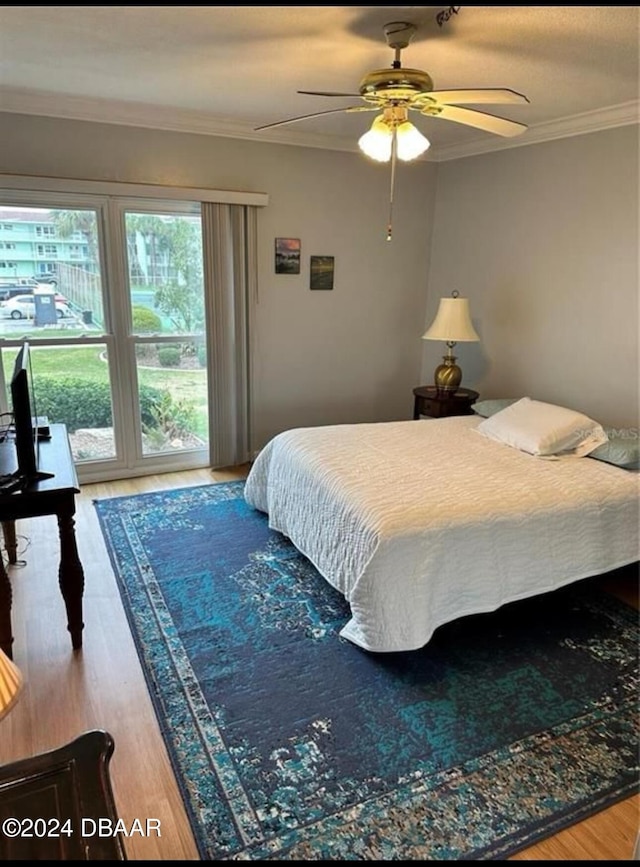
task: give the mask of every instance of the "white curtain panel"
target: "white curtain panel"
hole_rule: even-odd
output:
[[[257,208],[253,206],[202,202],[202,213],[205,301],[207,321],[207,337],[210,462],[213,468],[233,466],[247,462],[251,454],[251,323],[253,319],[253,308],[257,300]]]

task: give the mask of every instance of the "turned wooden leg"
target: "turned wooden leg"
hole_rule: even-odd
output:
[[[12,596],[12,590],[9,578],[5,568],[3,559],[0,553],[0,649],[12,660],[12,646],[13,640],[11,618]]]
[[[82,648],[83,613],[84,572],[78,555],[75,532],[75,522],[72,512],[58,513],[58,520],[60,548],[59,585],[64,599],[67,613],[68,624],[67,628],[71,635],[73,649]]]
[[[17,564],[17,545],[15,521],[4,521],[2,524],[2,528],[5,546],[7,553],[9,564]]]

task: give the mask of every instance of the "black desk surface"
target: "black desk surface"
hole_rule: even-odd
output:
[[[53,474],[51,478],[33,482],[23,491],[0,494],[0,502],[15,501],[26,494],[45,493],[79,492],[78,480],[65,424],[51,424],[51,438],[38,441],[38,467],[40,471]],[[15,443],[11,438],[0,444],[0,475],[17,471],[17,461]]]

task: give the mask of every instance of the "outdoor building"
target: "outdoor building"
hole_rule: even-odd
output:
[[[0,279],[6,281],[43,276],[57,275],[61,265],[79,266],[87,270],[92,271],[91,252],[84,233],[78,229],[64,230],[64,223],[57,223],[47,210],[19,208],[14,210],[3,209],[0,225]]]

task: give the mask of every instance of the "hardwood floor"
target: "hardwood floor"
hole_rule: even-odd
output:
[[[0,722],[0,764],[60,746],[88,729],[104,728],[114,736],[115,751],[111,764],[111,777],[118,813],[128,828],[136,820],[159,819],[162,836],[131,836],[125,842],[128,857],[133,860],[198,860],[198,853],[147,690],[97,520],[93,499],[242,478],[242,469],[214,472],[205,469],[109,483],[85,485],[77,499],[76,527],[79,551],[85,573],[84,617],[85,623],[83,650],[73,653],[66,627],[66,616],[58,587],[57,572],[59,551],[55,518],[43,518],[21,521],[17,527],[19,564],[8,567],[13,589],[14,659],[25,675],[25,690],[14,710]],[[514,860],[630,860],[637,834],[640,797],[634,796],[514,856]],[[637,603],[637,576],[621,578],[611,590]]]

